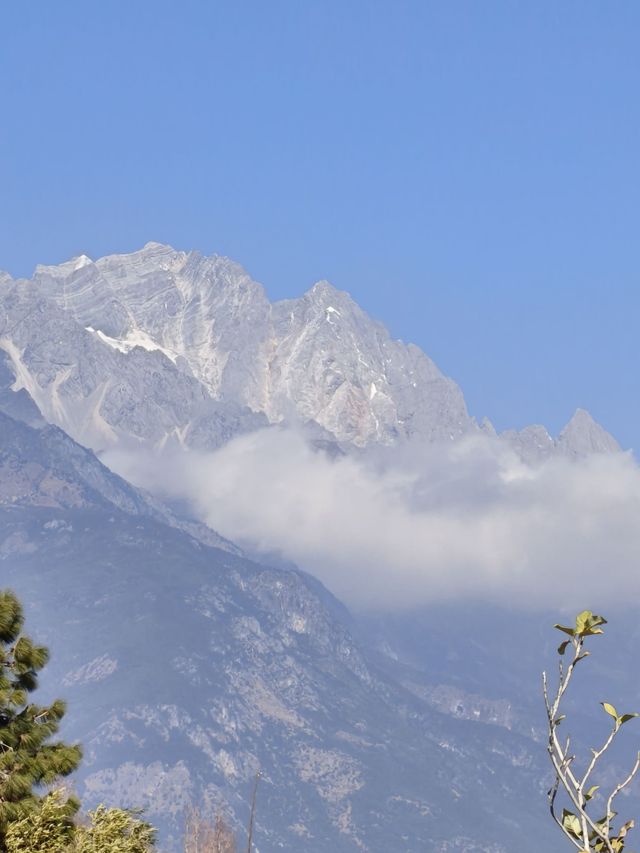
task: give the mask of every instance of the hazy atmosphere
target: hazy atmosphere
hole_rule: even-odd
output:
[[[114,0],[0,3],[0,853],[569,853],[626,853],[638,815],[640,533],[639,394],[640,7],[639,3],[400,0]]]
[[[640,596],[640,526],[640,470],[629,453],[594,457],[578,462],[555,457],[536,467],[522,461],[513,451],[486,437],[469,438],[447,448],[411,447],[406,453],[364,461],[348,457],[331,459],[312,451],[297,433],[264,431],[236,439],[212,454],[173,454],[107,453],[105,461],[117,471],[145,488],[189,501],[199,517],[228,538],[252,548],[281,555],[315,574],[335,593],[356,608],[412,607],[442,601],[480,601],[506,604],[516,609],[548,608],[550,588],[564,609],[578,594],[581,601],[620,606],[620,587],[631,604]]]

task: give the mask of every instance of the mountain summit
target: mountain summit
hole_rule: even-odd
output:
[[[264,290],[239,264],[220,256],[205,257],[197,252],[182,252],[158,243],[149,243],[139,251],[92,260],[84,254],[58,266],[37,266],[32,280],[0,279],[0,295],[5,315],[0,321],[0,344],[14,365],[15,387],[27,390],[47,420],[63,428],[76,440],[99,450],[123,440],[159,447],[169,443],[210,449],[237,433],[289,420],[318,425],[334,441],[359,447],[415,439],[425,441],[452,440],[480,429],[467,411],[462,391],[417,346],[392,339],[385,327],[368,316],[349,296],[321,280],[300,298],[270,303]],[[616,448],[614,440],[579,412],[549,449],[571,455]],[[505,436],[526,455],[535,455],[541,437],[526,431]]]

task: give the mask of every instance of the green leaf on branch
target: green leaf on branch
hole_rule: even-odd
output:
[[[577,816],[565,809],[563,809],[562,824],[565,830],[574,836],[579,837],[581,830],[580,822]]]
[[[584,610],[576,618],[575,634],[581,637],[590,636],[596,634],[602,634],[603,630],[597,626],[607,624],[607,620],[603,617],[595,614],[588,610]]]
[[[611,838],[611,845],[615,853],[620,853],[624,850],[625,842],[625,837],[628,831],[635,825],[633,820],[630,820],[622,826],[617,836]]]
[[[630,720],[640,716],[638,713],[629,713],[621,715],[618,715],[616,708],[612,704],[605,702],[600,703],[606,712],[615,719],[618,726],[622,725]]]
[[[575,634],[575,630],[572,628],[558,624],[555,624],[553,627],[571,636],[572,638]]]
[[[601,786],[593,786],[584,794],[584,798],[587,802],[592,799],[595,794],[595,793],[599,788]]]
[[[557,650],[558,654],[562,656],[565,652],[567,647],[570,643],[572,641],[568,640],[567,641],[563,641],[560,645]],[[560,626],[556,626],[554,627],[558,627]]]

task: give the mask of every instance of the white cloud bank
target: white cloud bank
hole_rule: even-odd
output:
[[[335,459],[312,449],[293,431],[270,429],[240,437],[213,453],[181,452],[160,457],[111,451],[104,461],[132,481],[162,495],[189,500],[195,514],[227,538],[253,549],[280,554],[318,577],[345,602],[356,607],[406,607],[456,598],[467,598],[511,604],[515,607],[594,608],[613,602],[640,602],[640,471],[630,454],[597,455],[578,462],[556,457],[537,467],[527,466],[497,441],[479,436],[446,446],[414,448],[381,454],[376,458],[342,457]]]

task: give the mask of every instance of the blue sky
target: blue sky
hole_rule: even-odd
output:
[[[0,269],[27,276],[37,262],[58,262],[81,252],[94,256],[134,249],[151,240],[233,256],[264,284],[272,298],[298,295],[321,277],[348,291],[398,337],[416,342],[462,385],[472,414],[489,416],[499,428],[543,422],[556,432],[579,405],[588,408],[627,446],[640,447],[639,371],[640,5],[636,2],[421,2],[362,0],[181,1],[13,0],[0,6]]]

